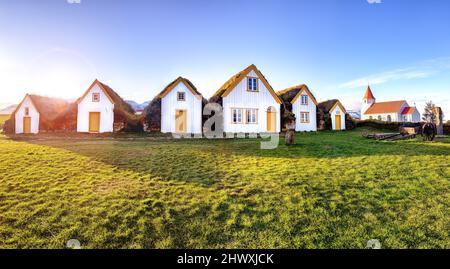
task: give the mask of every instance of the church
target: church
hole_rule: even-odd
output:
[[[395,101],[381,102],[377,102],[371,90],[370,86],[368,86],[363,98],[361,109],[361,120],[375,120],[389,122],[411,122],[413,123],[420,122],[421,116],[419,112],[416,107],[411,107],[405,100]]]

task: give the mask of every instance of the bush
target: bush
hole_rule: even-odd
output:
[[[12,117],[11,119],[7,120],[3,125],[3,132],[7,134],[13,134],[15,131],[15,122]]]
[[[380,129],[384,129],[393,131],[398,132],[400,127],[420,127],[422,123],[414,123],[394,122],[386,122],[374,120],[354,120],[354,123],[355,121],[357,127],[370,127]]]
[[[450,123],[447,123],[443,125],[443,130],[445,135],[450,135]]]

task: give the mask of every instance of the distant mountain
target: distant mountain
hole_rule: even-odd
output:
[[[3,115],[9,115],[13,113],[17,106],[18,105],[11,105],[2,109],[0,109],[0,114]]]
[[[353,111],[349,110],[347,111],[350,116],[355,119],[361,119],[361,113],[358,111]]]
[[[144,110],[147,105],[151,102],[149,101],[145,102],[141,104],[138,103],[134,101],[130,100],[126,100],[127,103],[130,104],[135,111],[140,111]]]

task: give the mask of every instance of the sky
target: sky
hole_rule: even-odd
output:
[[[431,100],[443,108],[445,114],[450,116],[450,1],[444,0],[245,0],[0,0],[0,107],[20,102],[26,93],[74,99],[82,95],[95,78],[113,87],[124,99],[142,102],[150,100],[168,84],[179,76],[189,78],[207,99],[231,76],[252,64],[256,65],[276,91],[306,83],[319,101],[337,98],[349,109],[358,110],[363,94],[369,82],[377,101],[406,100],[423,112],[424,101]]]

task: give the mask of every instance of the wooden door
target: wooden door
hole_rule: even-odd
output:
[[[335,130],[341,130],[341,115],[335,115]]]
[[[274,133],[276,132],[276,112],[269,112],[268,110],[267,115],[267,132]]]
[[[100,129],[100,112],[90,112],[89,115],[89,132],[92,133],[99,133]]]
[[[23,133],[26,134],[30,134],[31,132],[31,117],[24,117],[23,120]]]
[[[175,128],[176,132],[177,133],[186,133],[187,131],[187,111],[185,110],[176,110],[176,116],[175,114],[176,120],[175,118],[176,124]]]

